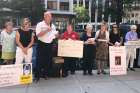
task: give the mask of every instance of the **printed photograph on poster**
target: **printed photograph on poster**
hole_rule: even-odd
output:
[[[31,73],[31,65],[29,64],[23,64],[23,75],[30,75]]]
[[[121,65],[121,56],[115,56],[115,65]]]
[[[12,86],[16,85],[27,84],[32,83],[32,64],[30,63],[26,63],[24,64],[19,64],[5,65],[0,65],[0,87]]]

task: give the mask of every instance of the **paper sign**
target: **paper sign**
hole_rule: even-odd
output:
[[[71,57],[82,58],[83,56],[83,41],[69,40],[59,40],[58,43],[58,56],[65,57]]]
[[[28,63],[29,64],[20,64],[6,65],[1,65],[0,68],[0,87],[10,86],[22,84],[27,84],[32,83],[32,64]]]
[[[109,49],[110,65],[110,75],[126,75],[127,73],[126,58],[126,51],[125,46],[116,47],[112,46],[110,46]]]

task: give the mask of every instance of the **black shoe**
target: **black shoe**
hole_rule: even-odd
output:
[[[62,77],[67,77],[68,76],[68,72],[66,71],[67,72],[62,72]]]
[[[105,75],[108,73],[104,71],[100,72]]]
[[[64,74],[63,72],[62,77],[64,77],[64,78],[68,76],[68,74]]]
[[[100,75],[102,73],[98,71],[97,74],[98,75]]]
[[[84,70],[83,75],[87,75],[87,72],[85,71]]]
[[[48,80],[48,76],[46,74],[44,77],[45,80]]]
[[[130,68],[131,71],[135,71],[135,69],[134,68]]]
[[[71,75],[74,75],[75,73],[75,71],[73,71],[72,70]]]
[[[94,74],[91,72],[87,73],[91,76]]]
[[[36,83],[38,83],[40,80],[40,78],[35,78],[33,81]]]
[[[1,65],[7,65],[7,63],[5,62]]]

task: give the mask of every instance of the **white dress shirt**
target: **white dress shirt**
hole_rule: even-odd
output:
[[[53,39],[57,38],[54,36],[59,32],[57,31],[56,30],[56,29],[54,25],[52,23],[51,25],[51,31],[48,31],[45,35],[38,37],[38,41],[39,40],[45,43],[52,43]],[[48,25],[44,22],[46,21],[41,21],[43,22],[39,22],[36,27],[36,32],[37,36],[41,31],[47,31]]]

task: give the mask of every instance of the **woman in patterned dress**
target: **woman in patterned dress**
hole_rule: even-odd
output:
[[[105,62],[106,64],[108,60],[108,48],[109,36],[109,32],[107,30],[107,24],[106,23],[102,23],[101,25],[101,29],[100,30],[96,32],[95,38],[97,43],[96,50],[96,57],[97,67],[98,69],[97,74],[102,74],[100,73],[105,74],[107,73],[104,71]]]

